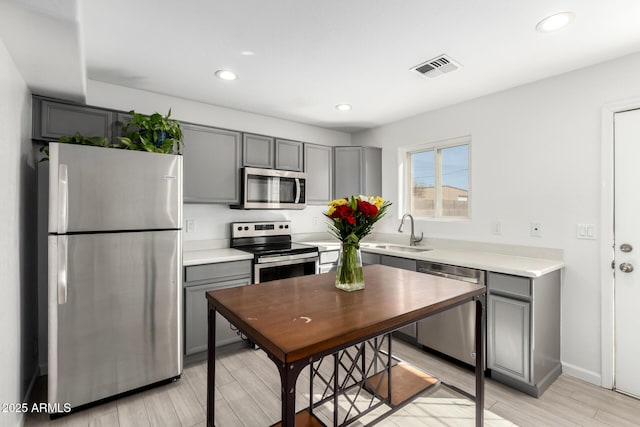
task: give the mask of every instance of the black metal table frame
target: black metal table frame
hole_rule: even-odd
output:
[[[295,395],[297,378],[306,366],[326,356],[336,354],[340,351],[357,344],[391,333],[393,330],[385,330],[370,336],[364,337],[355,342],[351,342],[338,348],[331,348],[313,355],[307,359],[284,363],[264,347],[261,347],[276,366],[279,372],[281,380],[281,389],[282,427],[295,427],[296,412],[295,407]],[[483,299],[479,297],[474,297],[470,299],[475,301],[476,310],[475,323],[475,350],[476,354],[475,375],[475,397],[456,388],[475,402],[475,423],[476,427],[484,426],[484,366],[485,358],[484,347],[485,341],[483,323],[485,308]],[[209,302],[208,307],[208,364],[207,387],[207,423],[208,427],[214,427],[215,373],[215,347],[216,313],[215,306]],[[242,331],[254,342],[260,344],[260,340]],[[447,310],[470,301],[466,300],[447,308]],[[391,385],[389,384],[389,396],[391,396]],[[373,421],[371,425],[375,424],[380,418]],[[441,311],[430,313],[430,315],[436,314]],[[418,318],[413,321],[423,320]],[[314,409],[312,404],[310,410]]]

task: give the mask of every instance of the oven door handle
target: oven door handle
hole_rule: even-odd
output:
[[[307,253],[291,255],[279,255],[267,256],[259,257],[257,261],[258,264],[269,264],[278,262],[303,260],[318,259],[319,255],[316,251],[311,253]]]

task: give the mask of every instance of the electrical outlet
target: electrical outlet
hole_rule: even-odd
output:
[[[312,219],[312,224],[314,225],[318,225],[319,223],[319,217],[317,216],[313,216]]]
[[[533,237],[542,237],[542,227],[541,223],[535,222],[531,222],[530,225],[530,235]]]
[[[500,220],[494,220],[492,223],[492,234],[497,235],[501,235],[502,233],[502,224]]]
[[[190,233],[195,231],[195,220],[193,219],[187,219],[186,222],[185,227],[185,231],[186,233]]]

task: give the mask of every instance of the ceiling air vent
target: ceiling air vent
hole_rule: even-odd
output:
[[[434,78],[446,73],[454,71],[462,67],[463,66],[451,58],[443,54],[436,57],[421,64],[411,68],[422,75],[429,78]]]

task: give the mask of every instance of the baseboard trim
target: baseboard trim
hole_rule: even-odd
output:
[[[562,373],[568,375],[575,377],[593,384],[597,386],[602,387],[602,378],[600,374],[596,372],[590,371],[580,367],[564,362],[562,364]]]

